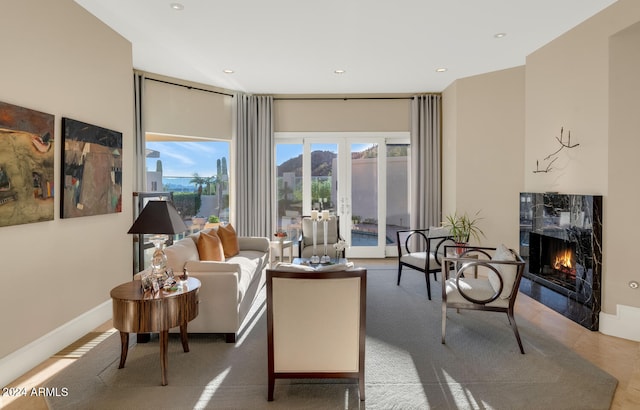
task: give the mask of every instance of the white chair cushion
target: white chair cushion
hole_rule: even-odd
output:
[[[460,278],[459,285],[465,295],[477,300],[486,300],[491,299],[496,292],[488,279]],[[446,300],[447,304],[473,304],[463,297],[456,286],[455,278],[446,279],[445,285],[446,295]],[[490,303],[488,303],[484,306],[503,307],[508,307],[508,300],[498,298]]]
[[[510,297],[517,273],[517,265],[497,264],[491,264],[500,272],[503,282],[503,287],[499,298],[506,299]],[[492,258],[493,261],[515,261],[515,257],[511,252],[504,244],[500,244],[497,248]],[[492,287],[496,292],[500,287],[500,280],[495,272],[489,269],[488,278]]]
[[[406,254],[400,257],[400,262],[404,263],[424,269],[426,265],[426,260],[427,256],[426,252],[413,252],[415,253]],[[433,254],[429,254],[429,262],[428,269],[439,269],[441,265],[437,263],[437,262]]]

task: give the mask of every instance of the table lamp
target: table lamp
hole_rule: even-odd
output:
[[[148,202],[129,230],[128,234],[154,234],[149,240],[154,244],[155,249],[151,263],[154,275],[165,275],[167,259],[164,250],[164,245],[170,233],[172,235],[184,232],[188,229],[178,212],[172,204],[166,201],[153,200]]]

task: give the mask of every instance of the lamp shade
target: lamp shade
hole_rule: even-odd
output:
[[[149,201],[127,233],[132,234],[175,234],[184,232],[188,229],[178,212],[172,204],[166,201]]]

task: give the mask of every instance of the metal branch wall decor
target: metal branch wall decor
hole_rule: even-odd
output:
[[[532,173],[547,173],[551,171],[553,163],[558,159],[558,155],[564,148],[570,149],[575,148],[581,144],[571,144],[571,133],[572,132],[568,131],[567,141],[564,140],[563,132],[563,128],[561,126],[560,137],[555,137],[558,142],[559,142],[560,146],[556,151],[546,156],[543,160],[543,165],[546,161],[547,163],[545,167],[540,169],[540,164],[538,160],[536,160],[536,168]]]

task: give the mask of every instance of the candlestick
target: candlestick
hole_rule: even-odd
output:
[[[323,210],[321,216],[323,221],[328,221],[330,216],[329,215],[329,211],[327,210]]]
[[[328,218],[324,220],[324,210],[323,213],[323,222],[324,250],[324,254],[321,259],[321,263],[326,263],[330,262],[330,258],[327,253],[327,246],[328,226]],[[327,214],[328,216],[328,211]]]
[[[315,221],[319,220],[318,219],[318,211],[316,210],[312,210],[311,213],[311,219]]]
[[[317,211],[315,211],[315,216],[316,218],[313,217],[314,211],[312,211],[312,223],[313,229],[312,233],[313,239],[313,254],[309,261],[313,264],[316,263],[316,264],[320,262],[320,259],[317,254]]]

